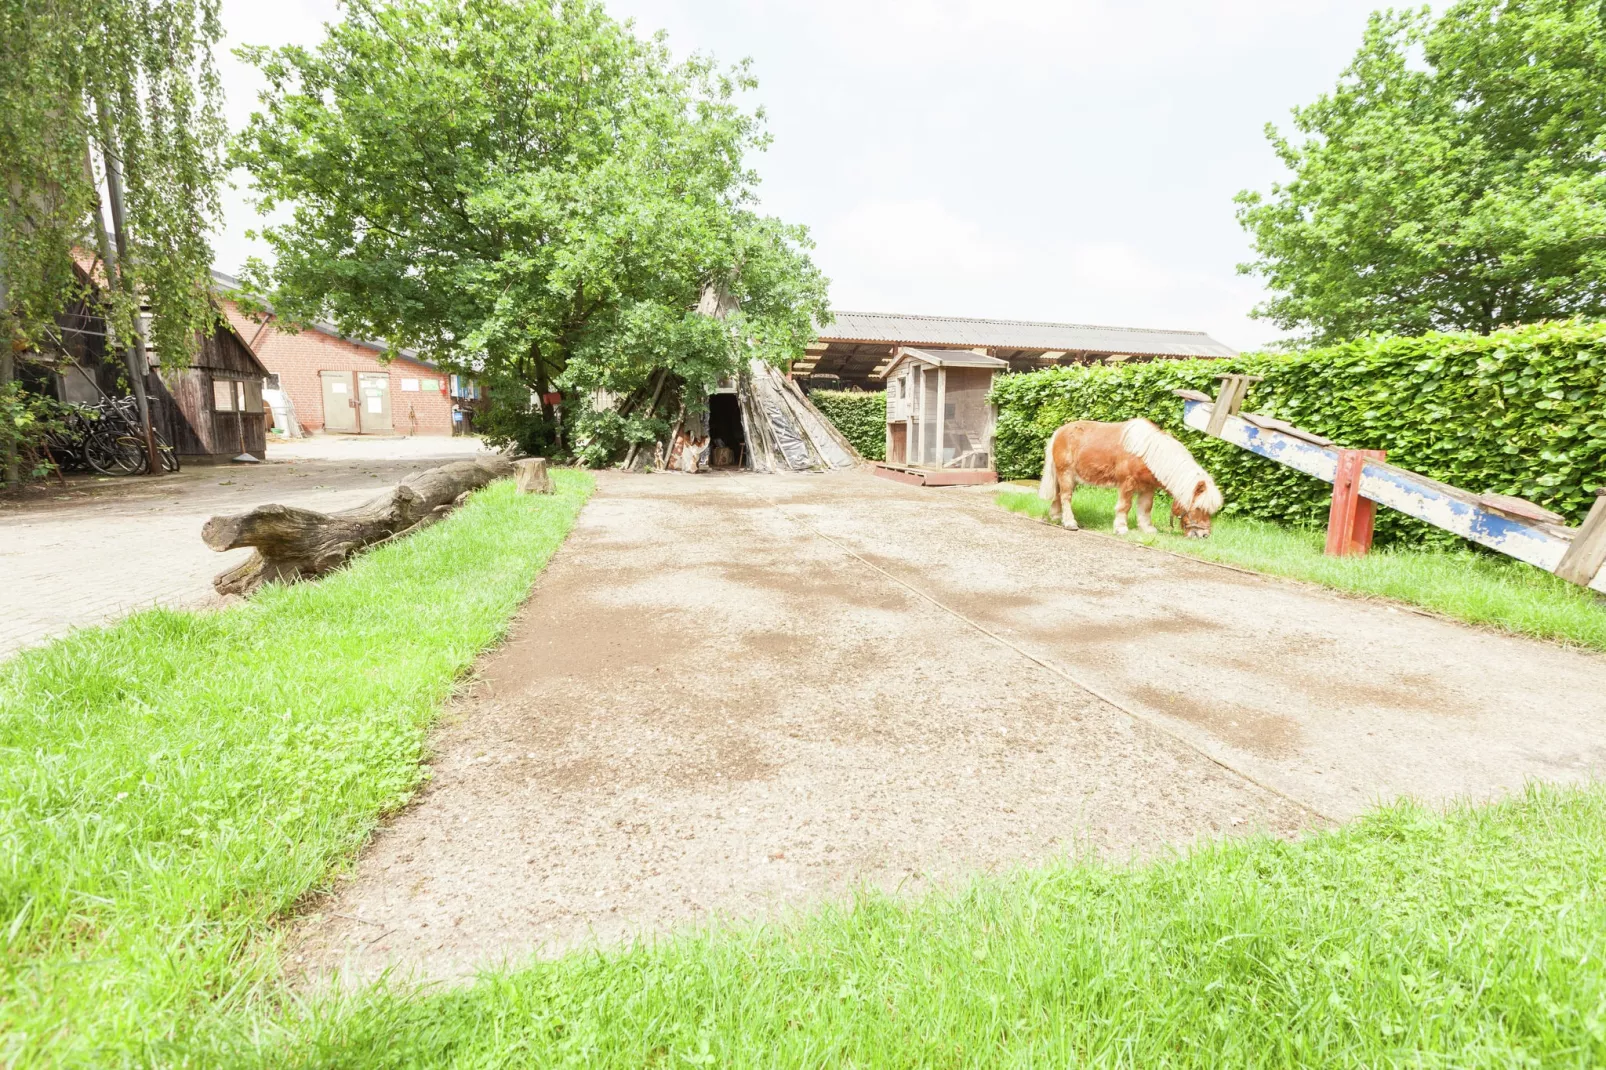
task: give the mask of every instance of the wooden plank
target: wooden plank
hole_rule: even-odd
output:
[[[1362,467],[1358,488],[1361,496],[1550,572],[1555,572],[1573,541],[1573,530],[1540,521],[1504,514],[1480,504],[1479,495],[1437,481],[1383,461],[1367,460]],[[1255,426],[1237,415],[1225,419],[1219,438],[1330,483],[1335,481],[1339,451]],[[1212,419],[1211,403],[1185,400],[1184,424],[1197,430],[1205,430]],[[1597,572],[1587,585],[1606,594],[1606,573]]]
[[[1237,415],[1260,428],[1278,431],[1320,446],[1334,446],[1333,440],[1305,431],[1277,418],[1262,414],[1242,412]]]
[[[1227,418],[1238,413],[1246,397],[1251,383],[1261,381],[1264,377],[1239,374],[1227,374],[1215,377],[1221,382],[1220,391],[1213,407],[1210,422],[1205,433],[1218,437],[1222,426]]]
[[[1485,506],[1505,514],[1524,517],[1553,524],[1565,524],[1565,518],[1561,515],[1520,497],[1500,494],[1486,493],[1478,495],[1478,501]]]
[[[877,463],[872,465],[872,471],[876,476],[905,484],[919,486],[925,485],[924,474],[907,469]]]
[[[872,465],[872,473],[880,477],[910,485],[925,486],[948,486],[993,484],[999,481],[996,471],[976,469],[931,469],[909,466],[901,466],[875,461]]]
[[[1555,571],[1557,576],[1577,584],[1601,589],[1596,581],[1602,580],[1602,566],[1606,564],[1606,488],[1597,491],[1597,498]]]

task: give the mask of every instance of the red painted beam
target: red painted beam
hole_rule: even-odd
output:
[[[1338,454],[1325,551],[1328,556],[1355,556],[1367,554],[1372,546],[1375,517],[1375,502],[1359,495],[1359,483],[1363,466],[1367,460],[1386,460],[1386,451],[1339,449]]]

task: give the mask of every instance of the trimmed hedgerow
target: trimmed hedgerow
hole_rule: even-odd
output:
[[[1386,449],[1392,462],[1467,490],[1520,495],[1557,511],[1576,523],[1583,518],[1606,474],[1606,322],[1568,322],[1521,327],[1488,335],[1451,334],[1369,339],[1295,354],[1052,369],[997,379],[990,398],[998,407],[997,464],[1004,479],[1039,476],[1043,445],[1055,428],[1074,419],[1121,420],[1145,416],[1180,437],[1222,486],[1231,512],[1284,523],[1325,524],[1331,486],[1182,426],[1182,402],[1170,392],[1182,386],[1215,393],[1215,376],[1231,371],[1265,376],[1248,395],[1250,411],[1269,413],[1351,448]],[[1378,512],[1379,541],[1415,541],[1444,538],[1443,533],[1389,510]]]
[[[871,460],[885,460],[885,394],[880,392],[815,390],[809,394],[810,399],[825,417],[842,432],[864,458]]]

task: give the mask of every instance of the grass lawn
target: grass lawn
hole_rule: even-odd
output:
[[[1363,557],[1335,558],[1324,555],[1325,533],[1229,516],[1217,517],[1209,540],[1186,539],[1167,531],[1166,510],[1158,501],[1154,510],[1159,535],[1141,535],[1133,528],[1130,540],[1262,572],[1312,582],[1350,593],[1386,598],[1421,606],[1455,619],[1606,652],[1606,599],[1523,563],[1473,551],[1377,550]],[[1109,533],[1112,529],[1115,495],[1114,489],[1079,487],[1075,499],[1076,518],[1081,527]],[[1017,486],[996,493],[997,503],[1013,511],[1047,521],[1049,504],[1038,498],[1034,489]]]
[[[220,1064],[314,1068],[565,1066],[610,1067],[882,1067],[1599,1066],[1606,1057],[1606,791],[1533,789],[1519,801],[1439,816],[1401,805],[1293,844],[1266,838],[1206,846],[1178,858],[1134,868],[1068,862],[981,880],[965,892],[902,903],[875,894],[788,925],[717,930],[628,949],[571,955],[513,973],[486,976],[473,987],[411,995],[380,990],[300,1006],[273,1024],[244,1028],[209,1057]]]
[[[420,783],[420,751],[432,717],[479,652],[494,642],[594,486],[588,475],[560,470],[554,497],[516,495],[510,481],[491,486],[440,524],[357,559],[351,567],[318,583],[266,590],[246,604],[218,612],[146,611],[108,627],[85,630],[0,665],[0,1061],[5,1066],[156,1064],[281,990],[272,919],[287,913],[359,847],[382,813],[403,803]]]

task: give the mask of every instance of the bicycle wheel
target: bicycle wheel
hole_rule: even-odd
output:
[[[105,475],[131,475],[146,472],[146,459],[143,443],[134,436],[96,428],[89,436],[85,444],[85,456],[91,468]]]
[[[91,433],[84,440],[80,448],[79,455],[87,466],[93,471],[102,475],[118,475],[125,474],[119,465],[115,439],[110,436]]]
[[[164,471],[170,473],[177,473],[181,467],[180,459],[175,448],[165,442],[161,436],[157,434],[157,443]]]

